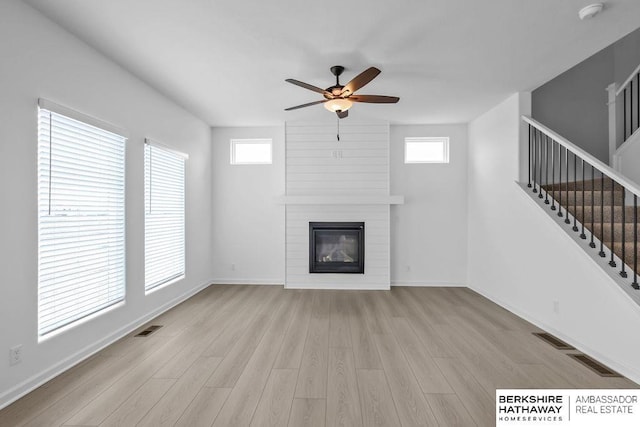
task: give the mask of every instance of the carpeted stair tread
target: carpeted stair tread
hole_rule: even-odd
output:
[[[634,252],[634,246],[633,242],[628,242],[624,244],[625,248],[625,252],[624,256],[625,262],[629,267],[633,268]],[[622,242],[614,242],[613,246],[615,255],[622,259]],[[612,246],[610,241],[603,241],[604,245],[608,248]],[[640,253],[637,258],[638,260],[638,266],[640,269]],[[610,257],[609,249],[605,250],[607,257]],[[637,248],[640,252],[640,243]]]
[[[612,199],[612,194],[615,194],[614,201],[614,205],[622,205],[624,198],[622,192],[602,191],[598,190],[581,192],[583,191],[558,191],[549,191],[549,196],[553,197],[556,201],[562,200],[562,204],[577,205],[582,205],[584,199],[584,204],[590,206],[592,204],[599,206],[604,198],[604,205],[611,205]]]
[[[584,209],[584,220],[585,226],[590,224],[593,216],[593,222],[600,222],[602,217],[601,212],[604,212],[604,222],[611,222],[611,213],[613,208],[614,218],[614,222],[622,222],[622,214],[623,210],[622,206],[613,206],[613,207],[605,205],[601,210],[601,206],[595,206],[593,210],[590,205],[584,207],[581,205],[575,206],[573,205],[565,206],[563,202],[563,211],[567,208],[571,214],[575,214],[577,219],[582,222],[583,216],[583,207]],[[625,223],[633,223],[633,216],[634,208],[630,206],[625,206]],[[640,206],[637,212],[638,219],[640,220]]]
[[[604,229],[604,240],[610,240],[611,233],[612,227],[611,223],[605,223],[601,225],[599,221],[593,224],[593,231],[595,236],[599,239],[602,237],[602,232]],[[614,236],[614,241],[622,241],[622,234],[623,224],[620,222],[614,222],[613,226]],[[625,241],[633,241],[634,223],[627,223],[624,225],[625,237]],[[640,223],[635,226],[638,238],[640,238]],[[586,227],[591,228],[591,223],[585,225]]]
[[[543,186],[542,196],[547,196],[544,192],[549,191],[548,196],[554,199],[556,205],[565,216],[567,211],[579,221],[578,227],[581,233],[583,224],[587,242],[591,239],[591,228],[594,237],[603,242],[606,259],[611,257],[611,249],[618,258],[623,259],[623,245],[624,247],[624,262],[632,270],[635,260],[640,271],[640,224],[634,224],[634,211],[637,218],[640,219],[640,208],[636,209],[632,206],[624,205],[624,192],[620,186],[616,184],[614,191],[611,180],[605,180],[603,188],[600,179],[574,182]],[[639,237],[637,244],[634,244],[634,229]],[[600,243],[596,241],[596,246],[594,250],[599,251]],[[625,244],[622,243],[622,232],[624,228]],[[621,269],[622,267],[617,259],[616,269]],[[628,271],[628,275],[632,275],[633,271]],[[569,217],[572,224],[574,218]],[[613,229],[613,244],[611,233]],[[638,248],[638,253],[634,250]]]
[[[585,190],[591,190],[592,188],[596,190],[601,190],[604,188],[605,190],[612,190],[612,181],[608,179],[605,179],[603,187],[600,178],[595,180],[590,180],[570,182],[566,182],[544,185],[542,185],[542,188],[552,190],[569,190],[578,189],[580,190],[584,187]],[[615,184],[616,191],[622,191],[622,188],[619,184]]]

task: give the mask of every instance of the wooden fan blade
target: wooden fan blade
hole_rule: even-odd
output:
[[[368,95],[355,95],[348,97],[348,99],[355,102],[372,103],[397,103],[400,98],[392,96]]]
[[[306,107],[323,103],[327,102],[328,100],[324,99],[326,100],[322,100],[309,103],[296,106],[284,109],[286,110],[284,111],[288,111]]]
[[[348,110],[344,110],[346,111],[336,111],[336,113],[339,119],[342,119],[348,117]]]
[[[342,95],[346,95],[347,96],[352,94],[359,89],[367,84],[377,76],[381,71],[374,67],[370,67],[351,80],[347,85],[345,85],[342,91]]]
[[[290,83],[307,89],[324,95],[326,94],[331,95],[330,93],[325,90],[320,88],[300,81],[293,79],[286,79],[285,81]]]

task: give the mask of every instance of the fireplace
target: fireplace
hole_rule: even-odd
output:
[[[364,222],[309,222],[309,273],[339,273],[364,274]]]

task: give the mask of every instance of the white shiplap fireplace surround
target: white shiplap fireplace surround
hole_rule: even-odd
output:
[[[286,205],[285,274],[285,288],[337,289],[366,289],[379,290],[390,289],[390,205],[404,203],[404,197],[389,195],[389,124],[385,122],[357,122],[347,119],[340,121],[339,128],[340,141],[337,139],[338,125],[335,121],[323,123],[287,123],[285,131],[286,183],[286,193],[281,202]],[[309,274],[309,222],[365,222],[365,274]]]

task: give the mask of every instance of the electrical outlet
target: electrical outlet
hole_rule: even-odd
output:
[[[556,314],[560,314],[560,302],[556,300],[557,301],[553,301],[553,312]]]
[[[9,361],[11,366],[21,363],[22,359],[22,345],[17,345],[11,348],[10,347],[9,356]]]
[[[236,270],[236,266],[235,264],[231,264],[231,270],[234,271]]]

